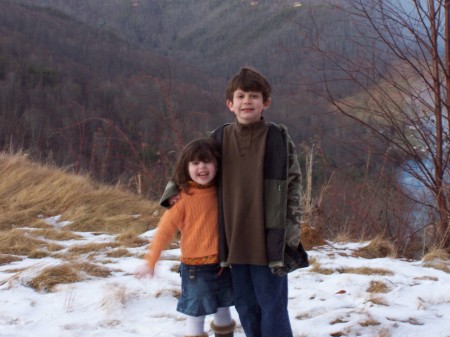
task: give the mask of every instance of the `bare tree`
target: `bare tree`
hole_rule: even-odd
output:
[[[433,243],[441,247],[450,247],[450,184],[448,171],[450,158],[449,147],[450,67],[449,52],[449,20],[450,0],[346,0],[342,8],[348,15],[349,22],[358,27],[358,35],[349,40],[349,54],[336,53],[328,46],[331,36],[317,35],[316,47],[323,57],[325,96],[336,110],[370,129],[379,139],[380,152],[387,152],[390,160],[395,161],[405,173],[411,176],[429,192],[430,199],[419,199],[414,193],[409,196],[432,210],[436,220],[431,224],[437,234]],[[336,89],[336,83],[350,83],[358,89],[359,94],[343,98]]]

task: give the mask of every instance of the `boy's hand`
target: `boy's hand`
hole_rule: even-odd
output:
[[[136,268],[134,274],[137,279],[141,279],[145,277],[150,277],[150,278],[154,276],[154,269],[150,268],[146,263]]]
[[[271,273],[279,277],[285,276],[287,274],[287,270],[285,266],[272,266],[274,267],[270,267]]]
[[[176,195],[169,198],[169,205],[172,206],[177,202],[179,201],[181,197],[180,196],[179,194]]]

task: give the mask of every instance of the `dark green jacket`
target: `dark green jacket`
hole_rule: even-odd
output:
[[[286,244],[295,249],[300,241],[300,193],[301,175],[294,145],[285,128],[273,123],[268,123],[269,128],[266,140],[264,163],[264,217],[266,232],[266,249],[269,266],[283,266],[284,248]],[[227,264],[228,249],[225,234],[222,199],[222,182],[219,178],[218,185],[219,215],[219,257],[223,266]],[[160,201],[161,206],[168,207],[168,199],[172,196],[178,194],[178,188],[174,183],[169,182]],[[224,125],[215,130],[210,134],[221,144]]]

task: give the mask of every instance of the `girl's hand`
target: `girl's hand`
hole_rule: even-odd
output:
[[[150,278],[154,276],[154,269],[150,268],[147,263],[144,264],[136,268],[134,274],[137,279],[141,279],[145,277],[150,277]]]

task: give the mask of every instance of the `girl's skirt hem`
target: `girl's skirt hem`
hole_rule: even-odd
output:
[[[230,268],[221,268],[219,264],[195,265],[187,265],[182,263],[180,267],[180,271],[182,282],[182,289],[180,297],[178,301],[177,310],[178,311],[187,315],[197,317],[216,313],[218,308],[223,307],[229,307],[234,305],[231,272]]]

